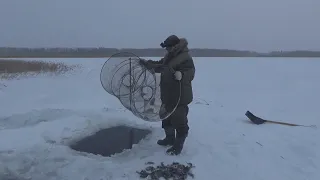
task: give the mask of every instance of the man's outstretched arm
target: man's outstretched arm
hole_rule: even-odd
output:
[[[147,60],[148,63],[154,64],[158,64],[162,65],[164,60],[164,58],[161,58],[159,61]]]
[[[146,66],[147,69],[152,69],[157,73],[161,73],[161,72],[163,69],[163,64],[164,58],[160,59],[159,61],[147,60],[141,59],[141,65],[142,63],[145,67]]]

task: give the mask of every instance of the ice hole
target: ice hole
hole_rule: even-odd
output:
[[[137,144],[148,135],[152,131],[145,129],[140,129],[132,127],[126,126],[115,126],[107,129],[103,129],[90,136],[84,138],[71,145],[70,144],[70,148],[77,151],[91,153],[96,155],[109,156],[122,152],[126,149],[131,149],[133,144]]]

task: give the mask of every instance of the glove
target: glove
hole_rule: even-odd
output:
[[[144,59],[140,59],[139,62],[140,65],[147,68],[147,69],[151,69],[150,68],[149,66],[150,66],[148,62],[146,62],[148,61]]]
[[[157,66],[157,65],[152,63],[152,61],[150,60],[141,59],[139,62],[140,65],[145,67],[146,68],[150,70],[158,67]]]
[[[182,73],[180,71],[176,71],[174,74],[175,80],[176,80],[180,81],[182,78]]]
[[[143,59],[139,59],[139,63],[140,65],[144,65],[144,67],[147,63],[147,60]]]

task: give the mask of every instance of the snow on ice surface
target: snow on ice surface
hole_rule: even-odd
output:
[[[148,161],[169,163],[176,161],[183,163],[191,162],[196,166],[193,170],[196,179],[251,180],[269,180],[273,179],[290,180],[320,180],[319,129],[268,124],[258,125],[250,124],[244,114],[248,110],[261,117],[268,119],[307,125],[319,125],[320,113],[319,108],[320,98],[319,71],[320,63],[319,59],[261,58],[195,58],[196,77],[193,83],[194,93],[194,101],[190,106],[189,120],[190,124],[190,134],[186,141],[185,148],[180,156],[174,157],[165,154],[165,148],[156,145],[156,141],[164,136],[160,123],[150,123],[140,120],[124,109],[118,100],[104,91],[99,80],[100,70],[106,59],[54,59],[71,64],[81,64],[83,68],[70,74],[58,76],[41,76],[0,82],[7,86],[0,89],[0,180],[13,176],[25,179],[32,177],[33,180],[53,179],[58,180],[88,179],[92,180],[109,179],[139,179],[137,171],[143,169]],[[148,128],[154,132],[131,150],[109,157],[103,157],[90,154],[75,152],[68,147],[69,143],[104,128],[121,124],[129,124],[133,126]]]

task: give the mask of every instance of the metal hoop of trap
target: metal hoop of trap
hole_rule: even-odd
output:
[[[179,103],[181,94],[181,82],[180,85],[180,92],[178,100],[176,103],[175,108],[171,110],[167,110],[161,100],[160,75],[151,70],[148,69],[139,63],[141,59],[133,53],[127,52],[121,52],[113,55],[106,61],[102,67],[100,74],[100,81],[103,88],[110,94],[114,96],[119,99],[123,106],[130,111],[136,116],[146,121],[155,122],[160,121],[169,117],[175,110]]]

